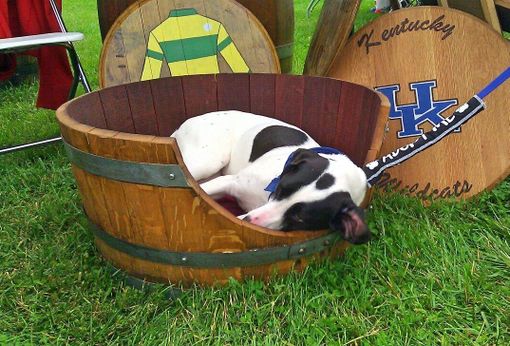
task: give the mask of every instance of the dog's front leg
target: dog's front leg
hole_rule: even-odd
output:
[[[203,183],[199,186],[209,195],[214,199],[218,199],[226,195],[232,195],[232,189],[235,183],[235,175],[223,175]]]

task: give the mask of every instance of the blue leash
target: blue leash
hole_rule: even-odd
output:
[[[506,80],[510,78],[510,67],[508,67],[505,71],[501,73],[498,77],[491,82],[484,88],[478,93],[476,94],[479,98],[483,99],[497,88],[506,81]]]
[[[363,169],[367,177],[368,186],[375,184],[385,170],[401,163],[405,161],[436,143],[480,112],[484,110],[486,106],[483,100],[493,91],[510,78],[510,66],[502,73],[468,101],[457,109],[451,116],[437,125],[430,131],[422,135],[414,142],[399,148],[391,153],[380,158],[365,165]]]

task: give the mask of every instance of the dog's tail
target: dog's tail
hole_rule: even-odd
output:
[[[449,117],[445,119],[439,124],[432,128],[432,130],[422,135],[414,142],[401,147],[389,154],[367,164],[362,168],[367,177],[367,183],[369,187],[375,184],[386,169],[398,165],[435,144],[457,128],[466,123],[473,117],[486,108],[483,99],[508,79],[510,78],[510,66],[507,69],[478,93],[473,96],[470,100],[461,106]]]

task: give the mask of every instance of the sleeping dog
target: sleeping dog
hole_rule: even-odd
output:
[[[260,226],[280,230],[313,230],[329,228],[340,233],[343,239],[355,244],[368,242],[371,235],[364,221],[364,211],[359,206],[364,198],[367,186],[366,174],[345,155],[331,148],[323,148],[307,134],[298,128],[278,120],[258,115],[236,111],[219,111],[188,119],[172,135],[177,142],[188,170],[204,191],[216,199],[226,195],[232,195],[247,213],[240,218]]]

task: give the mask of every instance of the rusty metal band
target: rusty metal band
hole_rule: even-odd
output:
[[[164,264],[187,267],[206,268],[228,268],[254,266],[274,263],[287,260],[296,260],[303,257],[312,255],[332,248],[340,238],[339,233],[328,233],[327,235],[296,244],[286,246],[255,249],[240,252],[228,253],[188,252],[175,252],[166,250],[156,249],[131,243],[115,237],[101,229],[100,227],[89,220],[89,226],[94,235],[112,248],[133,257],[157,263]]]
[[[118,181],[164,187],[189,187],[184,174],[179,165],[175,164],[164,164],[124,161],[104,157],[85,152],[71,145],[63,140],[64,146],[68,157],[73,164],[87,172],[95,175]]]
[[[292,42],[287,44],[281,45],[276,47],[277,54],[279,58],[280,59],[284,59],[289,58],[293,56],[294,44],[294,42]]]
[[[106,266],[107,270],[113,278],[120,280],[125,285],[138,290],[143,291],[149,292],[154,291],[163,291],[165,297],[172,300],[177,298],[183,293],[183,289],[169,282],[165,283],[155,282],[148,281],[137,277],[130,274],[116,267],[113,264],[109,263]]]

